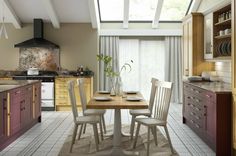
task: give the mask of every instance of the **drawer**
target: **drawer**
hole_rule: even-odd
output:
[[[195,86],[184,83],[184,92],[186,92],[190,94],[192,94],[198,96],[204,96],[205,90],[200,88],[196,87]]]
[[[189,119],[193,120],[196,125],[197,123],[199,127],[203,128],[204,127],[204,123],[205,117],[201,114],[195,113],[194,111],[190,111],[189,114]]]
[[[188,104],[189,103],[194,105],[195,107],[202,108],[204,107],[204,103],[205,103],[203,98],[195,96],[195,95],[190,94],[186,94],[184,95],[185,99],[184,99],[186,104]]]

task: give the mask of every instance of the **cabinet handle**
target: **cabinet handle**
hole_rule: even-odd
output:
[[[201,101],[197,99],[196,98],[196,102],[200,103],[199,102]]]
[[[194,92],[199,93],[201,93],[197,90]]]
[[[194,121],[192,120],[189,121],[192,123],[194,123]]]
[[[194,116],[194,113],[193,112],[189,113]]]
[[[211,98],[211,96],[207,94],[206,93],[206,97]]]
[[[22,92],[20,91],[16,91],[15,94],[20,94]]]
[[[201,117],[195,116],[195,118],[199,120],[200,118]]]
[[[194,91],[193,87],[192,89],[191,87],[191,91]]]
[[[194,125],[198,128],[199,128],[201,127],[197,124]]]

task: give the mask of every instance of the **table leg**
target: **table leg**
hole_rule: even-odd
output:
[[[114,119],[115,119],[114,123],[114,127],[113,142],[113,147],[111,151],[109,152],[99,152],[98,155],[103,155],[103,156],[107,155],[112,156],[136,156],[140,154],[138,152],[128,151],[123,150],[121,146],[121,139],[122,135],[121,130],[121,114],[120,109],[115,109]]]

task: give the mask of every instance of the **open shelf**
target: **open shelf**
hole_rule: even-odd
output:
[[[215,26],[220,25],[226,25],[231,24],[231,19],[226,19],[228,20],[225,20],[221,22],[215,23]]]
[[[228,35],[215,36],[216,40],[217,39],[230,38],[231,36],[231,34],[226,34]]]

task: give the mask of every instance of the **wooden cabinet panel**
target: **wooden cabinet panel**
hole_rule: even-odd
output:
[[[233,122],[233,134],[232,138],[233,142],[234,153],[236,156],[236,33],[236,20],[235,22],[236,14],[236,4],[235,0],[232,0],[232,50],[231,59],[232,59],[231,63],[232,67],[232,86],[233,102],[233,114],[232,118]]]
[[[77,81],[76,80],[80,77],[64,77],[62,78],[56,78],[55,83],[55,96],[56,110],[59,111],[66,111],[71,109],[71,106],[68,92],[67,83],[71,80]],[[92,77],[90,78],[81,78],[79,79],[84,79],[84,85],[86,93],[87,101],[89,101],[93,94],[93,79]],[[77,85],[76,85],[74,89],[76,97],[76,99],[78,107],[81,107],[81,105],[79,93],[79,89]]]
[[[3,142],[7,136],[7,100],[6,93],[0,93],[0,142]]]
[[[197,134],[215,151],[217,156],[226,155],[231,155],[231,92],[214,92],[196,86],[191,83],[184,82],[183,87],[183,95],[184,99],[183,106],[183,123],[185,123]]]
[[[24,89],[24,99],[21,104],[21,127],[23,127],[28,124],[29,124],[32,119],[32,113],[31,108],[32,110],[32,105],[33,99],[32,101],[33,95],[33,88],[30,84],[30,86],[26,86]]]
[[[182,65],[183,63],[183,69],[182,69],[184,78],[186,76],[201,75],[202,71],[206,71],[215,69],[214,68],[213,63],[207,62],[204,61],[204,18],[202,14],[200,13],[191,13],[191,14],[185,17],[184,16],[183,23],[183,54],[182,58],[183,60]]]
[[[38,84],[34,84],[33,87],[33,104],[32,108],[33,118],[38,118],[38,121],[41,122],[41,83],[36,83]]]
[[[19,131],[21,127],[21,108],[22,102],[23,102],[21,98],[22,96],[22,91],[19,89],[15,89],[10,92],[10,135],[12,135]]]

